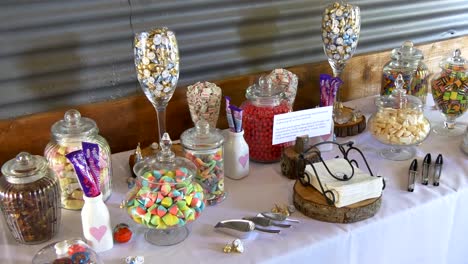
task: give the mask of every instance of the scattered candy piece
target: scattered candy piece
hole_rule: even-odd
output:
[[[138,256],[132,257],[134,256],[130,256],[126,258],[125,261],[126,264],[143,264],[144,262],[144,257],[142,256]]]
[[[69,258],[66,257],[64,258],[55,259],[52,264],[73,264],[72,260]]]
[[[76,253],[81,252],[85,252],[86,250],[87,249],[83,246],[79,244],[74,244],[70,246],[69,245],[68,251],[68,255],[72,256],[73,255]]]
[[[115,227],[113,231],[114,233],[114,240],[119,243],[124,243],[128,242],[131,238],[132,236],[132,232],[127,224],[123,223],[120,223]]]
[[[90,259],[90,255],[89,252],[78,252],[74,254],[73,254],[71,258],[73,264],[88,264]]]

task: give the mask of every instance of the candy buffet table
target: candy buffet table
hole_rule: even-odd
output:
[[[128,244],[116,244],[112,250],[100,254],[105,263],[124,263],[123,259],[130,255],[143,255],[147,263],[271,263],[322,263],[426,263],[468,263],[468,254],[465,247],[468,243],[468,158],[460,149],[462,137],[446,138],[431,134],[416,151],[419,165],[427,152],[434,158],[441,152],[444,160],[440,187],[421,185],[419,179],[413,194],[406,191],[408,170],[411,160],[397,162],[384,160],[378,156],[376,150],[383,147],[366,132],[360,135],[338,140],[342,142],[352,140],[363,150],[374,172],[385,177],[387,183],[380,211],[372,218],[354,224],[334,224],[316,221],[296,212],[292,217],[302,220],[300,224],[294,224],[293,228],[285,229],[278,235],[263,233],[257,233],[243,241],[246,251],[242,254],[235,253],[227,254],[222,252],[223,246],[234,239],[223,233],[214,231],[213,226],[220,220],[253,216],[258,212],[268,210],[276,203],[291,204],[293,182],[281,176],[279,164],[260,164],[252,163],[249,177],[239,181],[226,180],[228,198],[221,204],[208,208],[197,221],[190,225],[191,235],[180,244],[168,247],[158,247],[147,243],[144,238],[144,229],[136,227],[119,204],[127,191],[126,178],[130,173],[127,163],[130,152],[113,154],[113,194],[107,202],[110,211],[113,226],[124,221],[134,227],[135,235]],[[27,246],[17,244],[10,235],[2,220],[0,240],[0,263],[30,263],[35,252],[46,244]],[[80,218],[80,212],[62,210],[62,228],[53,241],[82,236]],[[372,97],[347,102],[347,106],[358,107],[367,116],[375,110]],[[433,102],[430,96],[425,115],[433,122],[442,121],[441,115],[432,108]],[[468,124],[468,113],[458,120]]]

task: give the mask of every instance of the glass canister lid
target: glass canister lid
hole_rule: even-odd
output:
[[[33,182],[40,179],[48,173],[48,165],[47,160],[43,157],[36,155],[32,155],[26,152],[21,152],[15,158],[8,161],[2,166],[1,171],[6,178],[9,183],[16,184],[23,184]]]
[[[414,46],[413,42],[409,41],[405,41],[402,45],[401,47],[392,50],[391,57],[394,59],[406,61],[416,60],[420,60],[424,59],[424,57],[422,51],[414,47]]]
[[[468,69],[468,65],[465,59],[461,56],[461,52],[460,49],[456,49],[453,53],[452,57],[449,57],[440,62],[439,66],[443,68],[443,69],[447,69],[457,71],[466,72]]]
[[[224,140],[223,136],[219,130],[215,128],[211,128],[209,124],[206,120],[200,119],[196,124],[194,128],[191,128],[183,132],[181,136],[181,143],[184,148],[192,150],[205,150],[214,149],[219,147],[223,144]]]
[[[63,138],[84,137],[98,133],[98,129],[96,123],[92,119],[81,116],[80,112],[74,109],[72,109],[67,111],[64,115],[64,119],[56,122],[51,129],[53,136],[59,139]]]
[[[421,100],[417,97],[411,95],[407,95],[406,91],[403,87],[404,83],[403,75],[399,74],[395,82],[395,88],[392,93],[393,94],[376,97],[375,104],[380,108],[406,109],[421,109],[423,105]]]
[[[180,157],[176,157],[173,151],[171,151],[172,143],[168,133],[164,133],[160,143],[161,150],[154,156],[150,156],[143,159],[138,162],[134,165],[133,170],[136,175],[141,177],[144,173],[149,171],[158,170],[173,170],[184,167],[188,170],[187,179],[191,179],[193,176],[196,169],[195,165],[187,159]]]
[[[285,94],[286,86],[282,84],[274,83],[266,76],[261,76],[257,84],[254,84],[247,88],[246,93],[246,98],[250,100],[255,99],[270,98],[274,98],[281,99],[285,98]]]

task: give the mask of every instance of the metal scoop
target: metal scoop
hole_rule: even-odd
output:
[[[218,222],[215,226],[215,228],[224,228],[231,229],[242,232],[250,232],[254,230],[270,233],[280,233],[280,230],[274,229],[267,229],[261,228],[256,226],[255,223],[249,220],[239,219],[236,219],[232,220],[226,220]]]
[[[300,221],[295,219],[287,218],[288,217],[284,215],[279,213],[263,212],[256,216],[262,216],[275,221],[287,221],[296,223],[300,223]]]
[[[292,226],[289,224],[283,224],[274,222],[272,219],[260,216],[255,216],[257,217],[244,217],[243,219],[252,221],[253,222],[258,225],[266,227],[269,226],[275,226],[283,228],[288,228]]]

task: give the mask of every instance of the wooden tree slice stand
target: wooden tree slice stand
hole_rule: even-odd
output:
[[[366,127],[366,119],[364,115],[359,116],[355,121],[350,121],[344,124],[340,124],[334,123],[334,132],[337,137],[342,137],[353,136],[358,134],[364,131]],[[342,110],[345,113],[349,113],[351,116],[353,112],[353,109],[348,107],[343,107]]]
[[[382,199],[381,197],[369,199],[344,207],[338,208],[337,207],[328,205],[324,196],[312,186],[303,186],[298,179],[294,185],[293,202],[296,208],[305,215],[314,219],[327,222],[338,223],[351,223],[367,219],[375,215],[380,208]]]

